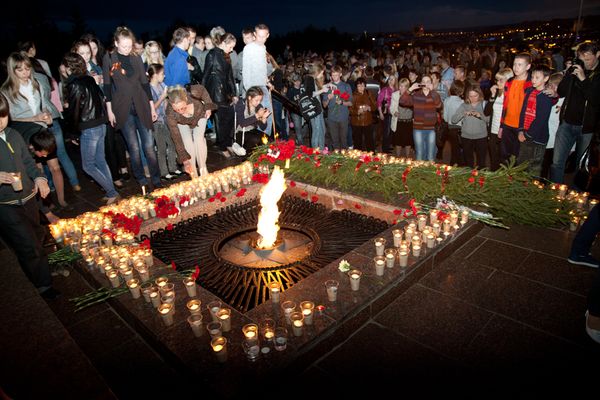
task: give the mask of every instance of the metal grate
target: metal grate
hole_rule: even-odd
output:
[[[181,222],[169,231],[161,229],[150,233],[151,246],[156,257],[168,264],[175,262],[178,268],[185,269],[200,265],[200,272],[198,283],[241,312],[245,312],[268,300],[269,296],[267,285],[272,281],[279,282],[282,290],[286,290],[307,276],[359,246],[389,227],[384,221],[345,210],[341,211],[330,210],[321,204],[313,203],[295,196],[284,196],[278,204],[281,211],[279,223],[283,230],[288,230],[305,236],[312,242],[306,256],[293,262],[264,268],[249,267],[231,261],[231,257],[224,258],[222,252],[227,243],[239,236],[256,229],[260,207],[258,198],[239,205],[231,205],[219,210],[212,216],[204,215]]]

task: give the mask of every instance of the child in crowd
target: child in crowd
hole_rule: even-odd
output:
[[[482,168],[486,166],[487,147],[487,124],[489,117],[484,115],[484,98],[481,89],[477,86],[472,85],[469,89],[464,103],[460,105],[451,118],[451,123],[455,125],[461,122],[461,131],[462,145],[465,164],[471,168],[480,167]],[[477,156],[477,161],[475,164],[474,151]]]
[[[501,140],[498,136],[502,114],[504,99],[504,89],[506,82],[514,76],[512,69],[508,68],[503,68],[497,72],[495,76],[497,83],[490,88],[490,98],[484,109],[484,114],[490,117],[490,135],[488,145],[489,145],[490,161],[490,170],[495,171],[499,168],[501,157]]]
[[[551,72],[549,68],[545,65],[538,65],[532,69],[531,77],[532,87],[526,89],[522,109],[520,114],[518,139],[521,144],[517,163],[529,162],[528,171],[535,176],[540,177],[544,155],[549,136],[548,122],[553,105],[553,101],[548,95],[543,92],[549,79]]]
[[[507,81],[504,88],[504,96],[503,109],[501,121],[501,126],[498,132],[498,136],[501,140],[502,161],[507,162],[511,156],[517,157],[519,153],[519,142],[518,138],[519,128],[519,120],[524,102],[525,94],[525,90],[531,86],[531,82],[529,76],[529,70],[531,67],[531,56],[527,53],[521,53],[516,55],[513,64],[513,69],[514,77]]]
[[[549,137],[546,146],[540,177],[547,178],[549,177],[549,170],[552,163],[554,151],[554,144],[558,127],[560,123],[560,110],[565,98],[558,98],[558,84],[563,80],[563,75],[560,71],[551,75],[546,86],[545,92],[552,98],[557,98],[557,101],[552,108],[548,122]]]
[[[176,160],[176,153],[174,144],[167,126],[165,123],[165,110],[167,94],[167,87],[164,83],[165,74],[163,65],[159,64],[149,64],[147,73],[149,80],[155,108],[158,117],[153,126],[153,133],[157,149],[157,157],[162,178],[169,180],[174,179],[183,172],[178,170]]]

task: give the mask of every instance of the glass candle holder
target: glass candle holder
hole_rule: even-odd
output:
[[[195,280],[191,277],[187,277],[182,280],[186,289],[187,293],[189,297],[196,297],[197,295],[197,291],[196,284]]]
[[[141,264],[142,265],[136,268],[142,282],[146,282],[149,281],[150,278],[148,269],[147,269],[143,263],[144,262],[140,262]]]
[[[399,263],[400,267],[407,267],[408,263],[408,252],[403,250],[400,250],[399,253]]]
[[[217,311],[216,315],[218,319],[221,323],[223,332],[229,332],[231,329],[231,310],[228,308],[222,308]]]
[[[419,245],[413,245],[412,250],[412,252],[415,257],[419,257],[421,252],[421,246]]]
[[[206,328],[209,333],[212,339],[222,336],[222,324],[218,321],[210,321],[206,326]]]
[[[339,286],[339,282],[335,280],[329,280],[325,282],[326,291],[327,293],[328,301],[333,302],[337,301],[337,294]]]
[[[208,303],[207,308],[210,314],[213,321],[218,321],[216,314],[222,307],[222,303],[217,300],[215,300]]]
[[[426,245],[427,243],[427,248],[434,248],[435,246],[435,236],[431,233],[427,235],[427,240]]]
[[[430,224],[432,224],[432,225],[438,221],[438,211],[434,209],[435,210],[430,210]]]
[[[393,248],[388,248],[390,249],[386,249],[385,255],[386,265],[387,268],[393,268],[395,264],[396,254],[397,254],[397,250]]]
[[[268,342],[274,341],[276,324],[274,320],[270,318],[265,318],[261,321],[260,326],[260,331],[264,340]]]
[[[150,249],[146,249],[144,252],[144,261],[147,267],[152,267],[154,263],[153,264],[153,259],[152,250]]]
[[[376,275],[379,276],[383,276],[385,268],[386,258],[387,257],[381,256],[377,256],[373,258],[375,269]]]
[[[287,329],[284,327],[277,327],[275,330],[274,348],[278,351],[283,351],[285,350],[287,346],[288,334]]]
[[[383,256],[384,254],[385,245],[386,241],[383,237],[379,237],[374,240],[375,248],[375,252],[377,256]]]
[[[304,323],[307,325],[312,325],[313,323],[314,309],[315,306],[314,302],[310,301],[304,301],[300,303],[300,309],[304,317]]]
[[[421,231],[426,228],[425,227],[427,224],[427,217],[424,215],[419,215],[417,219],[418,224],[417,226],[419,231]]]
[[[268,284],[270,298],[274,303],[278,303],[280,300],[280,291],[281,291],[279,282],[273,281]]]
[[[173,316],[173,308],[174,308],[173,304],[169,303],[163,303],[158,307],[158,311],[162,318],[163,322],[166,326],[172,326],[174,321]]]
[[[203,318],[201,314],[193,314],[193,315],[188,316],[187,321],[191,328],[193,332],[195,337],[199,337],[203,336],[203,325],[202,327]]]
[[[468,222],[469,218],[469,211],[465,210],[464,209],[461,213],[461,223],[466,224]]]
[[[359,289],[360,281],[362,273],[361,271],[357,270],[351,270],[348,274],[352,291],[358,291]]]
[[[441,231],[441,229],[440,224],[436,222],[432,226],[433,233],[437,236],[439,236]]]
[[[169,282],[166,283],[160,287],[161,296],[175,296],[174,285],[173,283]]]
[[[400,229],[395,229],[393,230],[392,231],[393,239],[393,243],[394,247],[399,247],[402,239],[402,230]]]
[[[150,290],[149,296],[153,307],[157,308],[162,304],[161,301],[160,292],[158,288],[158,287],[153,286]]]
[[[297,311],[290,313],[290,319],[292,327],[293,334],[297,337],[302,336],[303,332],[304,320],[304,316],[302,312]]]
[[[242,332],[246,341],[254,342],[258,341],[258,325],[256,324],[250,323],[252,324],[247,324],[242,327]]]
[[[120,270],[122,276],[125,281],[126,282],[127,282],[132,279],[133,279],[134,275],[133,274],[133,269],[128,267],[129,268],[122,269]]]
[[[155,284],[159,289],[163,287],[164,285],[168,283],[169,279],[167,277],[163,276],[162,276],[155,279]]]
[[[286,321],[289,325],[291,323],[289,318],[291,313],[295,310],[296,306],[296,303],[290,300],[286,301],[285,301],[281,304],[282,310],[283,308],[285,319],[286,317]]]
[[[139,280],[137,279],[131,279],[126,282],[131,294],[134,299],[138,299],[141,295],[140,285],[139,284]]]
[[[193,300],[189,300],[186,304],[186,306],[191,315],[196,315],[200,314],[201,316],[201,301],[198,299],[191,299]]]
[[[450,220],[449,219],[445,219],[442,224],[443,230],[443,232],[450,232],[451,230],[452,224]]]
[[[120,281],[118,273],[116,270],[110,270],[110,271],[106,273],[106,275],[110,282],[113,288],[119,287],[120,285]]]
[[[221,336],[220,337],[216,337],[211,340],[211,346],[214,353],[218,361],[222,363],[227,361],[227,339]]]
[[[150,303],[151,302],[150,293],[152,291],[153,285],[151,282],[145,282],[140,285],[140,287],[141,291],[146,303]]]
[[[449,216],[450,214],[450,218],[452,225],[458,223],[459,214],[457,210],[451,210]]]

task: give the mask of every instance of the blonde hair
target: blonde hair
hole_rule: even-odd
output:
[[[411,86],[409,79],[405,78],[401,78],[398,82],[398,86],[406,86],[407,88]]]
[[[313,63],[309,68],[309,75],[313,77],[315,79],[315,83],[317,87],[317,89],[321,89],[323,87],[324,81],[324,76],[319,77],[318,79],[318,75],[325,70],[324,66],[322,64],[318,63]]]
[[[392,86],[393,89],[396,90],[398,89],[398,79],[394,74],[390,74],[392,75],[389,75],[387,83],[388,87],[390,84],[390,80],[394,80],[394,84]]]
[[[32,83],[33,90],[41,93],[39,84],[33,76],[33,67],[31,61],[28,56],[23,53],[13,52],[7,59],[7,69],[8,75],[6,80],[1,87],[1,91],[5,93],[10,101],[15,102],[17,101],[19,97],[26,99],[19,91],[20,85],[19,79],[14,71],[23,65],[31,71],[30,79]]]
[[[465,103],[470,103],[469,95],[468,97],[469,92],[475,92],[477,93],[479,98],[479,102],[480,102],[484,100],[484,96],[482,91],[480,87],[478,86],[472,85],[474,86],[469,87],[467,91],[467,95],[465,97]]]
[[[514,77],[514,73],[512,69],[513,68],[503,68],[496,73],[495,78],[498,79],[502,79],[506,81],[513,77]],[[500,87],[498,88],[499,94],[503,93],[504,87]]]
[[[173,104],[180,101],[183,101],[187,103],[188,98],[186,89],[182,86],[181,85],[177,85],[175,86],[169,87],[167,93],[167,97],[170,104]]]
[[[145,46],[144,53],[144,58],[146,62],[148,65],[157,63],[163,65],[164,65],[164,61],[162,51],[162,46],[156,41],[148,41]],[[158,57],[158,61],[156,62],[152,61],[152,59],[150,53],[150,47],[154,47],[155,46],[158,48],[159,52]]]

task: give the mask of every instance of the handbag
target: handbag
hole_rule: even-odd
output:
[[[321,114],[323,111],[320,101],[317,97],[307,95],[303,95],[298,101],[302,115],[305,119],[309,120]]]

